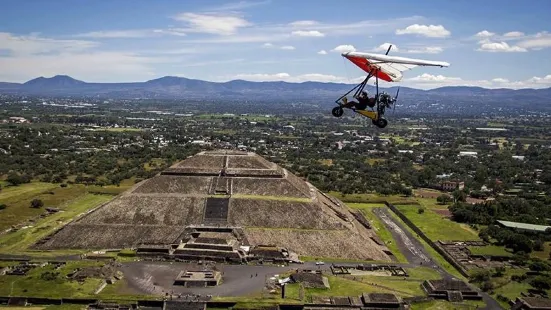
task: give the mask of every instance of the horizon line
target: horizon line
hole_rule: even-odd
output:
[[[291,82],[282,80],[264,81],[255,81],[240,79],[233,79],[222,82],[220,81],[214,81],[195,78],[191,78],[182,76],[170,75],[162,76],[148,80],[143,81],[123,82],[89,82],[77,79],[67,74],[57,74],[50,77],[41,76],[33,78],[24,82],[8,82],[0,81],[0,83],[15,84],[22,85],[31,81],[42,78],[45,79],[51,79],[57,77],[67,77],[77,81],[89,84],[116,84],[139,83],[145,83],[163,78],[178,78],[212,83],[221,84],[237,81],[242,81],[252,83],[280,83],[297,84],[312,83],[329,84],[352,85],[356,85],[360,83],[332,82],[314,81],[315,80],[298,82]],[[398,85],[381,87],[379,88],[384,88],[403,87],[423,91],[428,91],[448,87],[453,87],[457,88],[461,87],[476,88],[488,90],[540,90],[551,89],[551,87],[535,88],[509,88],[505,87],[497,88],[489,88],[480,86],[466,85],[446,85],[425,89],[408,86]],[[368,85],[367,86],[375,87],[375,85]]]

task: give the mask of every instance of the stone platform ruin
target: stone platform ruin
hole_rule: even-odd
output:
[[[442,279],[440,280],[427,280],[422,283],[422,288],[427,292],[428,296],[439,299],[445,299],[451,302],[461,302],[465,299],[470,300],[482,300],[482,295],[477,291],[472,288],[466,283],[460,280],[452,279]]]
[[[174,285],[179,285],[187,287],[200,287],[217,286],[222,279],[220,271],[210,270],[184,270],[179,273],[174,282]]]
[[[376,235],[365,222],[339,200],[324,194],[308,183],[281,167],[253,153],[221,150],[201,152],[174,165],[154,177],[141,182],[108,203],[77,219],[35,244],[33,249],[111,249],[138,248],[138,254],[150,255],[155,253],[172,257],[181,256],[195,259],[201,257],[223,257],[227,260],[241,260],[245,257],[260,259],[263,255],[284,258],[286,252],[310,257],[332,257],[345,259],[391,261],[387,246],[375,242]],[[217,231],[219,227],[227,232]]]

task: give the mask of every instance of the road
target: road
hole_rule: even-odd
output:
[[[391,233],[399,249],[404,255],[412,267],[424,266],[431,267],[438,271],[444,279],[455,279],[457,278],[450,274],[439,265],[435,261],[422,244],[400,221],[396,221],[390,214],[391,211],[387,207],[373,208],[374,214],[382,221],[385,226]],[[486,305],[483,309],[503,309],[500,304],[489,295],[477,289],[481,294]]]

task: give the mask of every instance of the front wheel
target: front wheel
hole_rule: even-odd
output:
[[[342,108],[343,107],[336,107],[332,109],[332,115],[336,117],[341,117],[343,115],[344,111]]]
[[[388,122],[387,120],[383,118],[379,118],[378,120],[374,120],[372,121],[374,125],[375,125],[380,128],[385,128],[387,126]]]

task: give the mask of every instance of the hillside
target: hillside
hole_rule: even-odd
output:
[[[279,82],[253,82],[241,80],[234,80],[227,82],[212,82],[200,80],[168,76],[143,82],[121,83],[88,83],[63,75],[58,75],[50,78],[40,77],[21,84],[17,83],[0,83],[0,93],[45,96],[85,96],[119,98],[193,99],[197,100],[206,99],[249,99],[259,101],[287,99],[295,100],[306,99],[334,99],[351,89],[353,85],[334,83],[310,82],[297,83]],[[546,104],[551,96],[551,88],[543,89],[487,89],[479,87],[444,87],[428,90],[424,90],[402,87],[400,96],[430,99],[437,101],[451,96],[464,100],[494,100],[498,102],[536,101]],[[397,87],[387,89],[381,88],[391,93],[396,93]],[[373,91],[373,87],[369,86],[369,90]]]

